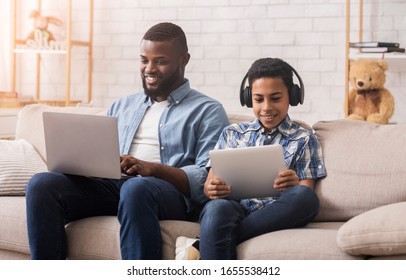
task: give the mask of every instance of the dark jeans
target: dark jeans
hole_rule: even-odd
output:
[[[65,229],[66,224],[75,220],[88,217],[107,215],[113,216],[117,215],[120,222],[120,231],[121,253],[123,259],[162,259],[162,246],[159,220],[173,219],[186,220],[187,216],[186,212],[187,208],[183,195],[179,192],[175,186],[163,180],[152,177],[132,177],[120,180],[93,178],[60,174],[47,172],[34,175],[28,183],[26,193],[27,219],[28,235],[31,254],[33,259],[65,259],[67,255],[67,243]]]
[[[314,218],[318,212],[319,208],[319,201],[317,196],[313,190],[305,186],[299,185],[283,191],[278,199],[253,213],[248,215],[243,207],[237,201],[224,199],[218,199],[209,201],[205,206],[201,213],[200,222],[200,253],[201,259],[236,259],[236,249],[238,244],[253,237],[270,232],[279,230],[304,226]]]

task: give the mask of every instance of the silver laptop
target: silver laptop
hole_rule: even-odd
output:
[[[47,164],[49,171],[77,175],[117,179],[121,178],[120,157],[118,135],[117,121],[115,117],[106,116],[51,112],[43,112],[43,118]]]
[[[274,181],[277,177],[278,172],[287,168],[284,159],[282,146],[278,144],[271,145],[218,150],[213,150],[209,152],[211,162],[211,166],[215,175],[223,180],[232,187],[230,199],[254,198],[271,197],[279,195],[279,191],[273,188]]]

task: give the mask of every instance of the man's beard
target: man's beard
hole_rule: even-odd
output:
[[[171,91],[175,89],[174,86],[177,82],[179,78],[176,74],[180,72],[176,71],[173,74],[166,79],[161,82],[156,88],[152,89],[147,87],[144,75],[142,75],[142,82],[145,94],[155,100],[159,97],[168,97],[171,92]]]

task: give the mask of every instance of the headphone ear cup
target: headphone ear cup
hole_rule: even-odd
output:
[[[252,101],[251,90],[249,86],[246,87],[240,91],[240,102],[242,106],[252,107]]]
[[[296,106],[300,103],[302,103],[302,92],[300,88],[297,84],[294,84],[289,91],[289,102],[291,106]]]
[[[248,86],[244,88],[243,94],[244,98],[245,106],[249,108],[252,108],[252,97],[251,88]]]

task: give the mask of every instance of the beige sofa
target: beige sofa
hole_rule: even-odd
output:
[[[356,121],[338,120],[319,122],[313,126],[322,144],[328,176],[317,183],[316,190],[321,202],[320,212],[314,221],[304,228],[279,231],[262,235],[238,245],[238,259],[406,259],[406,148],[406,125],[392,125],[382,126]],[[1,141],[0,162],[0,198],[0,259],[26,259],[30,258],[26,227],[24,190],[23,186],[31,173],[47,168],[42,160],[46,158],[43,139],[42,112],[47,110],[95,114],[104,114],[106,110],[95,108],[61,108],[42,105],[31,105],[24,108],[19,115],[15,140]],[[68,259],[120,259],[119,234],[119,224],[116,217],[101,216],[75,221],[66,226],[68,241]],[[194,237],[199,235],[199,224],[190,222],[178,221],[161,221],[163,244],[163,258],[168,259],[175,259],[175,243],[178,236]],[[229,116],[232,122],[247,119],[241,116]],[[4,168],[10,166],[16,165],[15,170]],[[18,162],[8,163],[13,157]],[[21,177],[21,182],[15,182]]]

